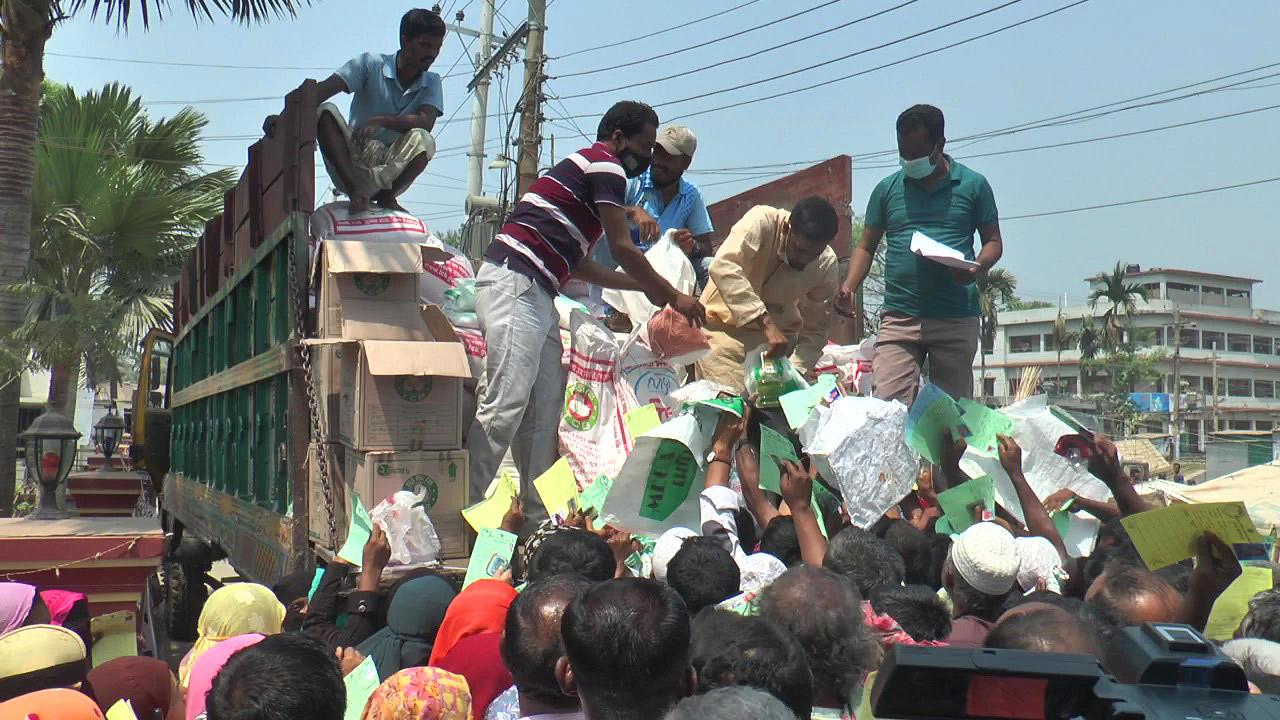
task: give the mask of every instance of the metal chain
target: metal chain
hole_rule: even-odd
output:
[[[298,244],[295,239],[289,241],[288,265],[290,293],[289,300],[294,312],[295,324],[291,336],[298,344],[305,377],[311,442],[317,447],[314,456],[324,497],[329,543],[330,547],[336,552],[339,546],[336,517],[326,448],[321,440],[323,434],[320,422],[320,405],[310,346],[304,342],[306,295],[302,289],[298,287],[295,250]]]

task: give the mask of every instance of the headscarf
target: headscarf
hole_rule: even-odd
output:
[[[61,627],[40,624],[22,627],[0,637],[0,701],[8,700],[24,694],[46,689],[75,687],[84,681],[89,668],[84,642],[76,633]]]
[[[88,599],[83,593],[61,590],[44,590],[39,593],[42,600],[48,608],[50,617],[50,624],[61,626],[65,626],[68,617],[77,602]]]
[[[70,689],[50,689],[29,693],[8,701],[0,703],[0,720],[27,720],[33,717],[43,720],[105,720],[104,715],[95,702],[85,694]]]
[[[471,696],[465,678],[435,667],[412,667],[395,673],[378,687],[366,703],[361,720],[471,720]]]
[[[0,634],[7,633],[21,626],[30,614],[36,593],[36,587],[27,584],[15,582],[0,583]]]
[[[189,686],[191,670],[194,663],[202,654],[218,643],[229,638],[250,633],[273,635],[281,632],[285,609],[267,587],[253,583],[236,583],[226,585],[211,594],[205,604],[198,621],[198,639],[181,663],[179,670],[179,681],[184,688]]]
[[[381,680],[386,680],[402,669],[426,664],[450,604],[457,597],[451,585],[439,576],[427,575],[410,580],[399,587],[392,598],[387,613],[387,625],[358,646],[359,652],[373,660]]]
[[[518,594],[508,583],[493,579],[481,579],[474,582],[462,591],[450,605],[438,632],[428,665],[437,665],[462,639],[481,633],[503,633],[508,608]]]
[[[207,696],[217,675],[234,654],[263,640],[264,636],[260,634],[245,634],[219,642],[198,658],[191,669],[190,680],[186,695],[185,720],[193,720],[205,711]],[[176,717],[168,720],[182,720]]]
[[[100,708],[105,712],[122,699],[129,701],[138,720],[150,720],[167,717],[176,695],[174,691],[172,674],[166,662],[152,658],[136,656],[116,658],[101,665],[89,672],[87,681]],[[183,720],[175,716],[172,720]]]
[[[1037,536],[1015,538],[1015,545],[1019,558],[1019,569],[1017,575],[1018,584],[1025,593],[1036,591],[1039,579],[1045,580],[1047,590],[1061,595],[1061,586],[1068,578],[1067,572],[1063,569],[1061,558],[1052,543],[1045,538]]]
[[[477,634],[459,641],[449,653],[438,663],[437,667],[462,676],[466,681],[472,696],[472,720],[482,720],[489,705],[503,692],[512,685],[513,679],[501,656],[500,647],[503,633],[490,633]]]

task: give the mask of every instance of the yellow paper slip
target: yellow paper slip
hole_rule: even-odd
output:
[[[515,482],[508,473],[502,472],[492,494],[484,500],[468,508],[461,510],[464,518],[476,532],[486,529],[492,529],[499,528],[506,513],[510,510],[512,499],[518,496],[519,490]]]
[[[534,488],[538,493],[548,514],[558,514],[566,515],[580,506],[580,499],[576,478],[566,459],[561,458],[545,473],[534,481]]]
[[[130,701],[122,699],[118,701],[108,709],[105,715],[107,720],[138,720],[135,712],[132,707]]]
[[[1248,603],[1257,594],[1271,589],[1273,584],[1272,571],[1269,567],[1243,567],[1243,573],[1217,599],[1212,609],[1206,625],[1205,633],[1211,640],[1222,641],[1230,640],[1248,611]]]
[[[92,618],[90,622],[90,631],[94,641],[92,649],[92,665],[96,667],[116,658],[137,656],[138,652],[137,642],[136,615],[130,611],[118,611]]]
[[[1242,502],[1224,502],[1226,503],[1178,504],[1129,516],[1121,521],[1146,565],[1153,571],[1195,556],[1195,541],[1206,532],[1212,532],[1227,544],[1260,542],[1260,537]]]
[[[633,410],[625,414],[623,418],[623,424],[632,440],[661,425],[662,421],[654,404],[649,404]]]

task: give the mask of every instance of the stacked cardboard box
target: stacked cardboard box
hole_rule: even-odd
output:
[[[341,539],[350,516],[349,494],[357,493],[369,509],[400,489],[420,495],[442,543],[442,558],[464,558],[469,552],[469,536],[459,511],[468,504],[468,457],[462,448],[463,380],[471,376],[465,350],[439,307],[418,305],[418,283],[425,264],[443,252],[412,243],[325,241],[319,244],[314,267],[318,317],[317,338],[311,342],[322,404],[323,443],[312,448],[310,529],[314,540],[329,546],[327,518],[315,455],[324,450],[336,491],[333,499]]]

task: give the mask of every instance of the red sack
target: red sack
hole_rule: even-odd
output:
[[[646,330],[648,347],[659,358],[675,366],[689,365],[698,361],[710,351],[709,339],[701,329],[694,326],[682,315],[669,307],[665,307],[648,320]]]

